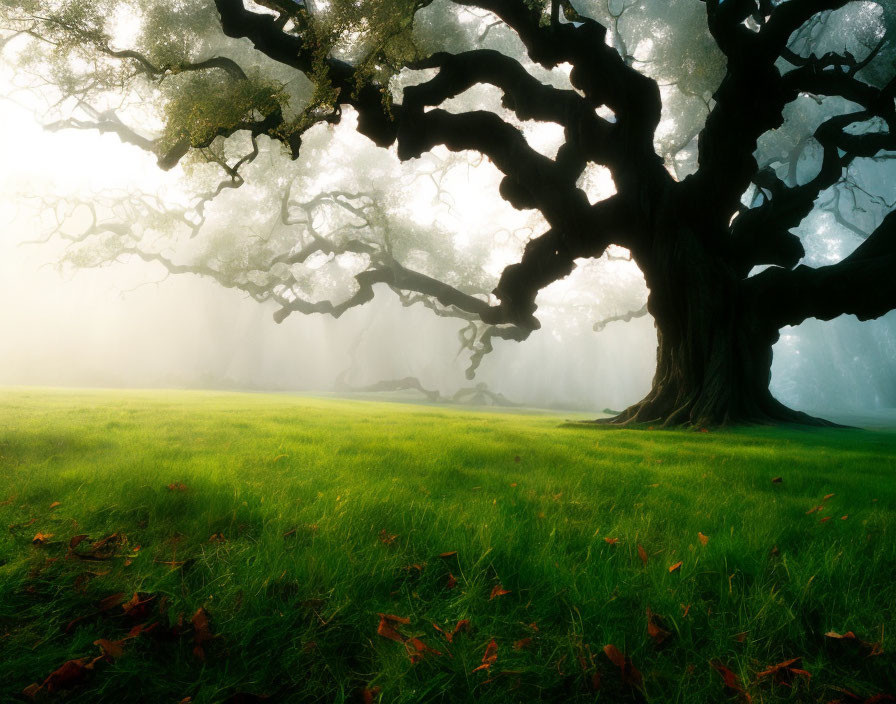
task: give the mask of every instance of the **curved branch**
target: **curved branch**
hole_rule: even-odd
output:
[[[646,302],[642,307],[636,310],[629,311],[623,314],[613,315],[594,323],[593,328],[594,332],[601,332],[608,324],[615,322],[629,322],[634,319],[644,317],[650,314]]]
[[[869,320],[879,317],[896,308],[896,255],[896,211],[889,214],[875,231],[849,256],[837,264],[816,268],[801,266],[791,271],[779,268],[769,269],[747,280],[747,286],[753,297],[754,304],[766,320],[777,329],[787,325],[796,325],[811,317],[827,320],[846,314],[853,314],[860,320]]]

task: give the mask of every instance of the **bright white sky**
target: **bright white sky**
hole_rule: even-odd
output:
[[[121,144],[116,136],[77,131],[47,132],[37,123],[41,109],[16,103],[34,100],[13,90],[11,73],[0,73],[0,94],[11,98],[0,103],[0,150],[6,157],[0,180],[0,295],[0,384],[77,385],[190,385],[229,378],[248,386],[297,388],[323,386],[348,364],[347,350],[361,329],[370,329],[374,338],[362,353],[374,376],[385,378],[415,374],[442,382],[450,391],[468,383],[463,379],[464,359],[456,359],[455,328],[421,310],[396,312],[391,296],[333,322],[330,318],[294,316],[277,327],[271,318],[272,309],[206,281],[187,276],[166,276],[158,268],[138,262],[63,274],[53,266],[59,247],[20,245],[38,236],[47,226],[33,220],[33,196],[133,188],[150,191],[176,184],[179,170],[166,174],[158,169],[153,158],[136,147]],[[581,393],[584,383],[576,364],[544,370],[544,356],[557,358],[557,332],[547,328],[524,345],[507,344],[513,364],[508,368],[485,363],[480,377],[506,391],[525,377],[533,395],[561,400]],[[599,381],[591,375],[585,384],[599,386],[603,403],[619,405],[645,390],[654,365],[650,325],[627,329],[614,345],[589,335],[591,360],[636,358],[628,378]],[[449,184],[459,206],[444,225],[458,232],[480,226],[505,204],[495,197],[497,175],[487,166]],[[548,151],[556,150],[556,129],[534,127],[526,135]],[[613,189],[607,173],[596,170],[591,175],[590,196],[601,197],[600,189]],[[431,217],[431,197],[420,197],[420,220]],[[642,337],[648,341],[640,355],[624,348]],[[530,364],[542,369],[536,383],[525,369]],[[496,246],[492,267],[500,271],[501,246]]]

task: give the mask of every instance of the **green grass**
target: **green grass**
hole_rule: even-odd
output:
[[[380,687],[380,702],[484,702],[581,701],[718,702],[741,699],[709,664],[718,660],[739,676],[755,702],[825,702],[845,698],[838,686],[864,697],[896,690],[896,434],[883,432],[752,429],[724,432],[636,431],[564,426],[560,416],[531,413],[485,413],[420,406],[285,396],[211,393],[6,390],[0,395],[0,701],[16,701],[25,686],[42,681],[66,660],[99,655],[95,639],[121,639],[136,622],[119,607],[99,612],[97,602],[114,593],[153,595],[141,621],[159,624],[154,631],[126,642],[122,658],[100,661],[76,688],[48,697],[70,702],[221,702],[239,691],[273,696],[270,701],[362,701],[361,688]],[[402,644],[377,635],[378,611],[411,619],[401,630],[442,652],[413,665]],[[71,536],[89,534],[78,550],[116,531],[126,537],[115,556],[99,563],[65,558]],[[812,679],[796,678],[791,688],[756,676],[769,665],[797,656]],[[601,649],[612,642],[643,672],[643,689],[629,688]],[[193,652],[195,634],[189,618],[202,606],[216,637],[204,644],[204,661]],[[661,615],[671,637],[658,649],[647,634],[646,608]],[[882,644],[883,654],[869,657],[862,645],[824,637],[831,630]],[[463,618],[473,627],[448,645],[432,624],[448,630]],[[489,671],[475,671],[492,637],[499,656]],[[31,544],[36,532],[54,534],[46,545]],[[522,638],[532,638],[530,649],[513,650]],[[498,583],[511,593],[489,599]],[[397,536],[389,546],[380,541],[381,532]],[[186,625],[174,632],[179,613]]]

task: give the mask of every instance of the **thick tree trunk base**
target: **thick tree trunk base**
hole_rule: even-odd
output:
[[[675,408],[670,405],[665,405],[653,394],[615,416],[586,422],[592,424],[631,428],[689,428],[700,429],[714,427],[755,426],[797,426],[819,428],[852,428],[828,420],[810,415],[783,405],[768,394],[768,398],[749,409],[717,409],[715,413],[707,413],[707,409],[699,403],[686,403]]]

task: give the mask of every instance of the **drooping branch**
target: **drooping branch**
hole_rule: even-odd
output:
[[[626,313],[609,316],[593,324],[593,331],[600,332],[610,324],[614,322],[629,322],[634,319],[644,317],[650,314],[646,302],[642,307],[636,310],[627,311]]]

